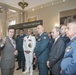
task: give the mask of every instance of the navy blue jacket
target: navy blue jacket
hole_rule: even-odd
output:
[[[66,47],[68,48],[66,48],[64,57],[61,63],[62,75],[76,75],[76,37],[74,37],[70,42],[69,46]]]
[[[16,38],[16,49],[19,51],[23,51],[23,39],[25,35],[19,36],[19,34]]]

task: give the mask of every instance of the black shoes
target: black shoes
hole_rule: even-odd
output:
[[[20,67],[19,67],[15,70],[20,70],[22,68]],[[24,70],[26,69],[22,69],[22,72],[26,71]]]
[[[26,69],[22,69],[22,72],[26,71],[24,70]]]
[[[20,67],[15,70],[20,70],[22,68]]]

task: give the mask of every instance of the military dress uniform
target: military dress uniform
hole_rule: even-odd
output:
[[[76,35],[69,43],[65,51],[65,54],[63,59],[61,63],[62,75],[76,75]]]
[[[31,35],[29,36],[24,37],[23,46],[24,52],[25,54],[26,65],[26,69],[25,74],[27,71],[28,73],[30,68],[30,74],[31,75],[33,74],[33,63],[32,65],[33,61],[33,52],[36,44],[36,40],[34,36]],[[29,54],[25,52],[26,51],[30,51],[30,53]]]
[[[48,75],[48,69],[46,63],[48,59],[49,54],[49,50],[48,46],[49,42],[49,38],[47,34],[46,33],[42,33],[39,37],[37,42],[36,45],[34,52],[36,55],[38,64],[39,74],[40,75]]]

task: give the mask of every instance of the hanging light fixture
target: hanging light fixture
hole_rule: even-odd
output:
[[[18,3],[18,5],[23,9],[28,6],[28,3],[26,2],[24,2],[24,0]]]

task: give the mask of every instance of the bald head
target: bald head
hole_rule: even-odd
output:
[[[37,28],[38,35],[39,33],[40,35],[43,31],[44,33],[44,29],[42,25],[38,25]]]
[[[66,24],[69,25],[76,29],[76,22],[72,22],[70,23]]]

